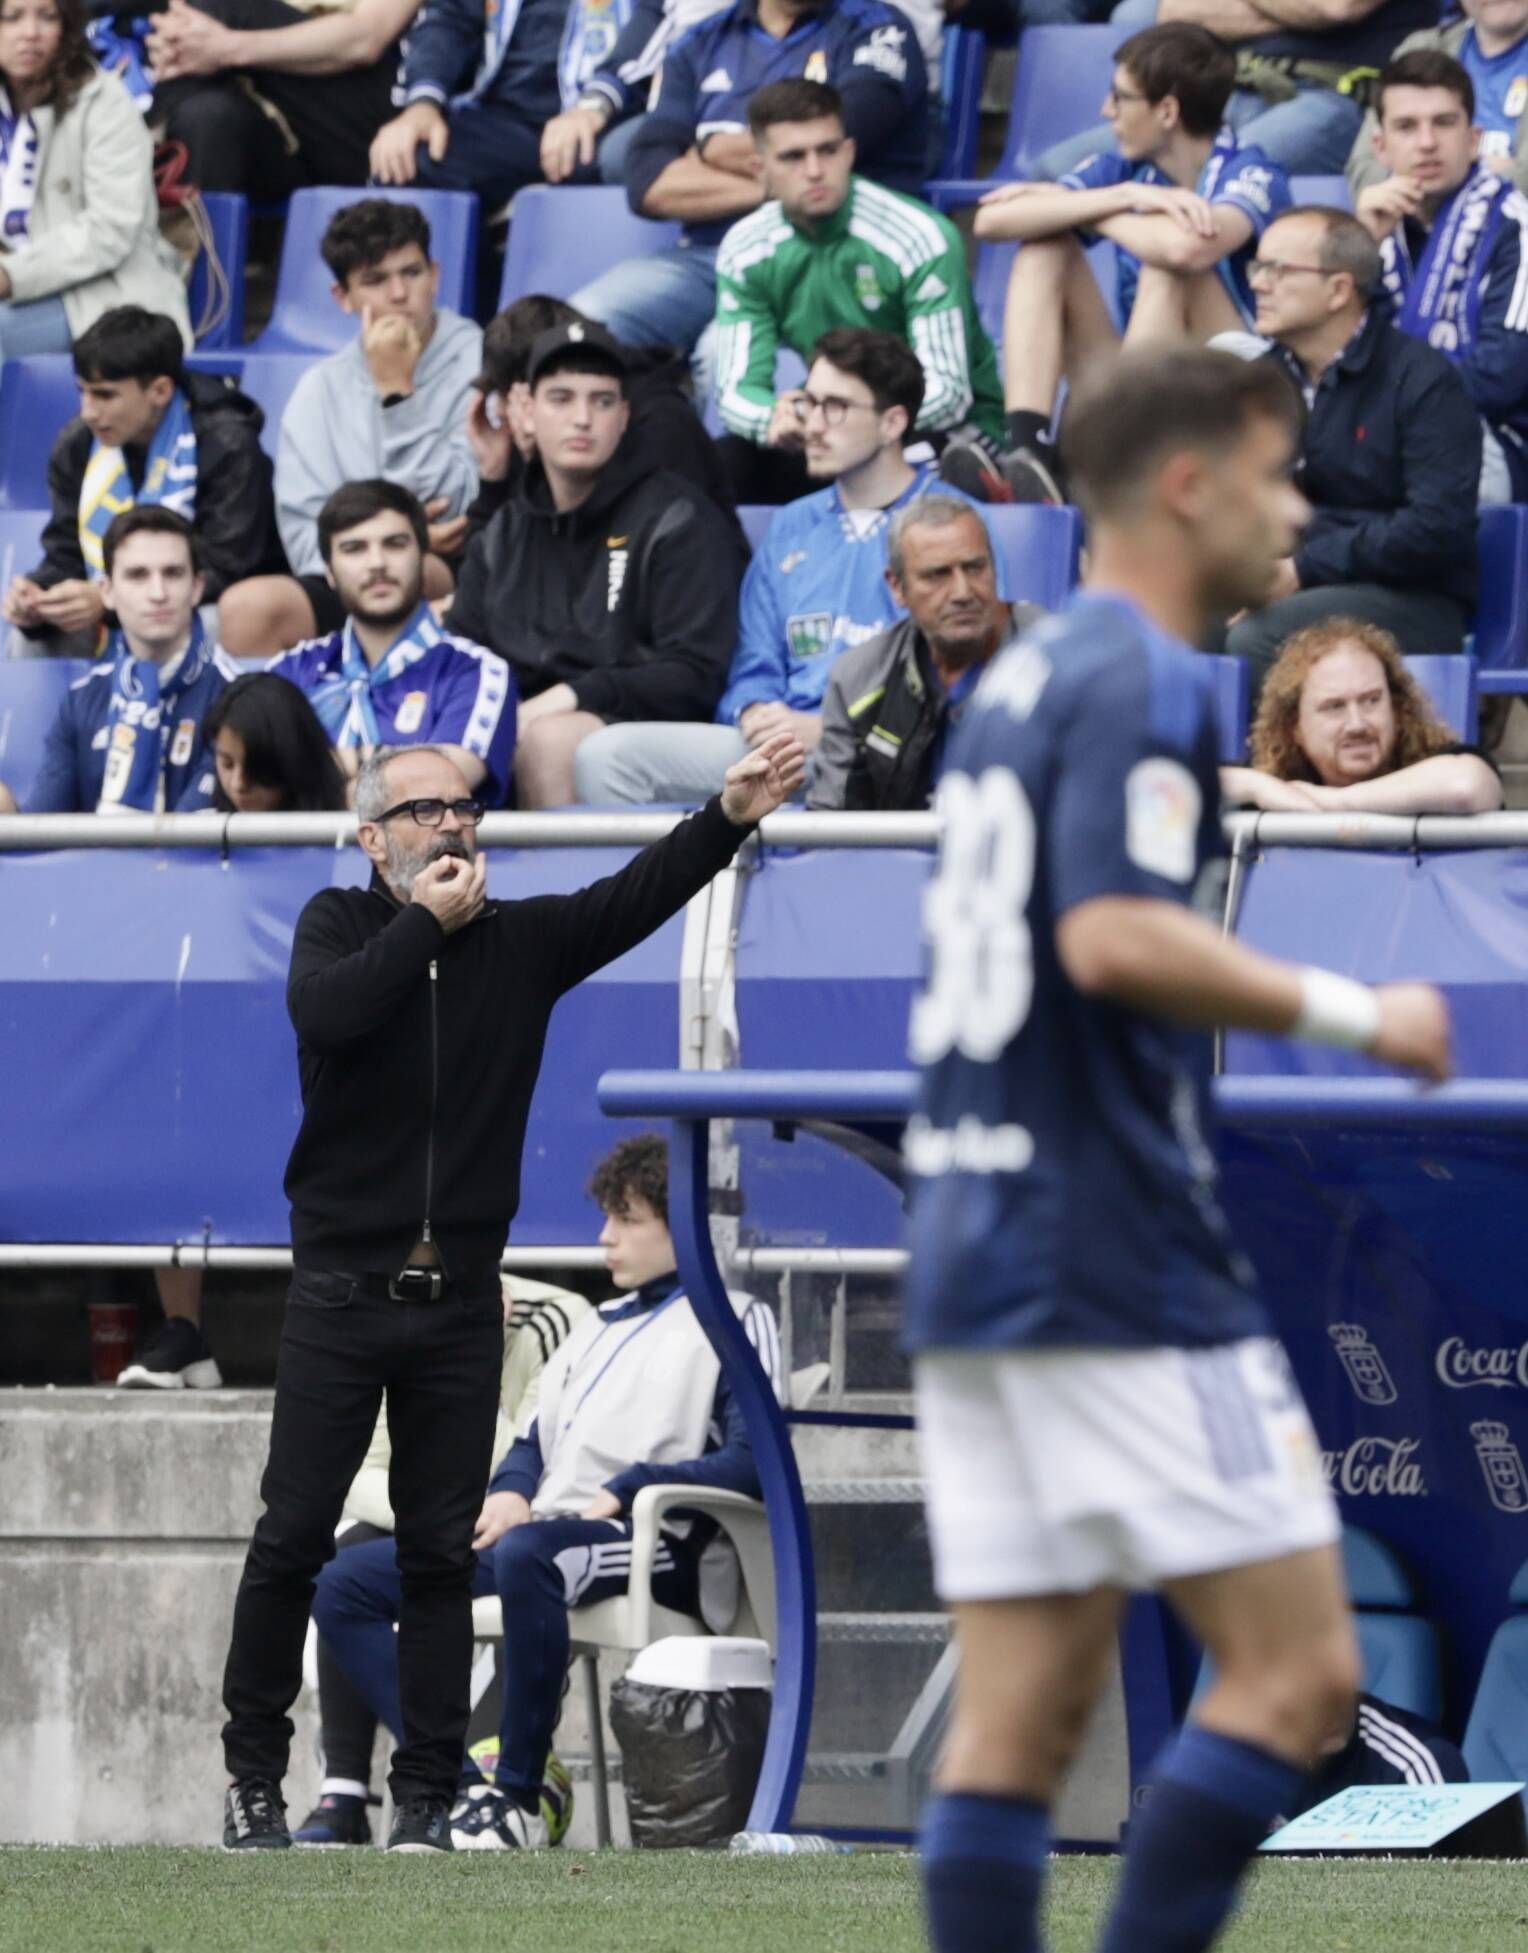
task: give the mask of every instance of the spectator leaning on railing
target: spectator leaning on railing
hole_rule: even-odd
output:
[[[1251,765],[1221,768],[1222,792],[1228,803],[1275,812],[1363,812],[1419,815],[1492,812],[1503,805],[1502,781],[1493,764],[1476,748],[1462,743],[1440,719],[1405,664],[1394,636],[1360,619],[1337,616],[1299,632],[1286,642],[1265,681],[1251,737]]]

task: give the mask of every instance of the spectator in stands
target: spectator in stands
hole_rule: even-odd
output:
[[[446,753],[475,795],[496,806],[506,797],[515,740],[516,692],[512,675],[501,657],[439,627],[422,591],[428,527],[423,509],[406,487],[375,478],[349,484],[333,493],[318,517],[320,550],[345,619],[343,627],[276,658],[269,669],[307,694],[347,776],[354,777],[365,758],[377,748],[427,744]]]
[[[624,345],[666,344],[690,351],[710,324],[716,308],[715,267],[721,240],[732,223],[764,203],[759,157],[747,127],[748,104],[757,91],[772,81],[805,74],[833,85],[841,97],[843,122],[865,175],[914,195],[925,175],[929,144],[928,87],[923,56],[904,14],[882,0],[737,0],[728,9],[689,29],[669,50],[655,83],[655,93],[630,151],[626,181],[631,208],[640,215],[678,220],[684,226],[680,244],[616,265],[572,297],[580,312],[604,324]]]
[[[523,695],[515,781],[520,807],[563,805],[573,800],[574,756],[584,741],[616,720],[696,720],[710,714],[720,693],[735,632],[743,549],[732,522],[646,447],[630,441],[624,351],[598,327],[573,322],[537,339],[527,363],[528,421],[536,450],[520,489],[473,540],[447,621],[450,628],[493,646],[510,664]]]
[[[218,696],[203,722],[203,741],[213,754],[216,774],[212,803],[215,811],[248,813],[342,811],[346,805],[346,781],[322,726],[306,697],[295,685],[269,672],[242,675]]]
[[[532,347],[540,335],[568,325],[591,324],[564,300],[529,294],[515,301],[488,323],[483,339],[483,364],[467,425],[479,473],[479,493],[469,512],[469,534],[484,524],[518,491],[536,451],[526,376]],[[732,499],[716,442],[708,435],[694,407],[686,361],[670,349],[658,347],[622,348],[630,416],[627,440],[661,467],[683,478],[719,507],[730,508]]]
[[[468,1788],[451,1813],[451,1837],[458,1850],[534,1848],[550,1841],[540,1810],[541,1785],[560,1709],[569,1655],[568,1609],[615,1597],[628,1589],[632,1503],[643,1486],[661,1483],[762,1495],[742,1411],[679,1281],[667,1214],[667,1156],[663,1140],[646,1135],[622,1141],[595,1171],[590,1191],[606,1216],[600,1238],[611,1276],[624,1292],[576,1326],[542,1373],[537,1416],[498,1463],[478,1522],[473,1596],[500,1597],[504,1629],[503,1716],[495,1780]],[[397,1635],[401,1590],[394,1544],[382,1540],[337,1556],[320,1574],[313,1607],[320,1634],[374,1711],[396,1727],[399,1720]],[[701,1555],[715,1533],[704,1521],[665,1514],[651,1582],[654,1601],[676,1612],[701,1616]],[[781,1384],[777,1329],[764,1304],[738,1298],[744,1328],[777,1391]]]
[[[1528,193],[1528,29],[1528,0],[1464,0],[1462,17],[1445,26],[1425,28],[1408,36],[1396,49],[1392,62],[1426,49],[1455,56],[1465,69],[1474,88],[1476,126],[1481,130],[1480,162]],[[1391,171],[1374,150],[1379,124],[1373,106],[1369,107],[1347,163],[1347,178],[1356,203],[1364,190],[1382,181]]]
[[[945,216],[854,173],[855,145],[845,130],[840,97],[825,84],[794,77],[760,88],[747,107],[768,201],[726,233],[717,263],[717,395],[735,498],[742,503],[780,503],[808,492],[800,388],[775,396],[775,365],[781,345],[806,358],[824,333],[838,327],[873,328],[907,340],[923,364],[926,393],[915,433],[958,438],[961,430],[995,446],[1004,432],[1001,388],[992,347],[973,304],[963,239]]]
[[[736,646],[714,724],[636,724],[597,733],[579,751],[576,774],[578,800],[592,804],[694,801],[712,793],[730,764],[780,731],[792,730],[811,752],[820,737],[822,700],[830,669],[843,651],[883,632],[899,614],[885,577],[887,528],[895,514],[938,484],[933,464],[911,465],[903,450],[920,412],[925,382],[922,365],[908,346],[887,334],[845,327],[825,335],[817,344],[804,391],[807,467],[812,478],[831,484],[776,513],[745,577]]]
[[[1520,289],[1528,271],[1528,199],[1507,176],[1476,159],[1480,141],[1472,80],[1460,62],[1439,50],[1420,50],[1400,57],[1386,68],[1378,85],[1375,155],[1392,173],[1360,192],[1356,214],[1380,247],[1384,284],[1400,327],[1451,357],[1483,421],[1482,503],[1528,501],[1528,312]]]
[[[72,352],[82,409],[55,440],[47,470],[51,514],[43,535],[44,560],[29,576],[15,576],[4,598],[4,617],[55,655],[94,655],[106,608],[101,574],[104,532],[118,513],[137,504],[161,505],[189,518],[195,530],[206,602],[214,602],[228,585],[279,560],[272,501],[271,464],[260,446],[261,410],[226,379],[185,370],[180,331],[173,318],[132,305],[107,311],[81,335]]]
[[[977,209],[976,234],[982,240],[1022,239],[1010,276],[1004,323],[1004,363],[1009,449],[988,492],[994,499],[1065,501],[1050,425],[1060,382],[1119,345],[1119,336],[1084,249],[1098,235],[1120,246],[1117,295],[1127,343],[1208,337],[1252,324],[1256,303],[1246,278],[1248,262],[1265,227],[1290,202],[1286,178],[1261,150],[1232,137],[1221,127],[1236,68],[1230,51],[1207,29],[1186,24],[1145,29],[1118,47],[1112,88],[1104,106],[1115,138],[1112,150],[1084,160],[1058,184],[1012,183],[988,192]]]
[[[160,239],[150,140],[142,115],[120,80],[98,68],[86,41],[84,0],[10,0],[0,17],[0,84],[7,110],[0,120],[0,360],[63,352],[105,312],[125,303],[171,316],[186,343],[192,338],[184,289],[173,251]]]
[[[1207,28],[1236,50],[1236,87],[1225,116],[1239,143],[1259,147],[1287,176],[1340,173],[1359,130],[1365,88],[1409,32],[1437,24],[1440,0],[1124,0],[1111,17],[1119,25],[1194,24]],[[1096,128],[1057,144],[1039,160],[1039,175],[1053,179],[1063,176],[1106,140],[1106,130]]]
[[[1500,775],[1478,749],[1461,743],[1439,717],[1407,668],[1394,635],[1360,619],[1336,616],[1298,632],[1285,643],[1265,681],[1251,738],[1251,765],[1221,768],[1224,799],[1270,811],[1366,812],[1408,814],[1455,814],[1497,811],[1504,804]]]
[[[1298,483],[1314,512],[1268,606],[1231,624],[1225,649],[1249,661],[1259,679],[1291,633],[1332,615],[1355,616],[1393,632],[1407,654],[1461,650],[1476,598],[1476,502],[1482,442],[1480,421],[1457,370],[1443,354],[1394,328],[1380,303],[1381,268],[1378,248],[1356,217],[1312,206],[1290,212],[1266,230],[1250,269],[1258,296],[1257,329],[1275,343],[1267,356],[1282,364],[1309,404]]]
[[[811,810],[914,811],[929,806],[942,766],[945,745],[986,666],[996,651],[1045,615],[1035,604],[1006,604],[998,595],[993,550],[984,522],[967,501],[930,493],[900,507],[888,526],[886,581],[905,617],[879,636],[845,651],[831,669],[822,705],[821,738],[814,755],[807,802]]]
[[[425,593],[435,600],[453,588],[452,564],[466,544],[468,508],[478,482],[467,417],[481,357],[482,332],[474,322],[437,306],[439,267],[430,257],[430,230],[422,211],[410,204],[368,197],[337,212],[325,232],[322,249],[340,308],[359,322],[351,344],[309,366],[293,391],[282,417],[275,476],[277,518],[291,576],[254,579],[228,595],[219,613],[223,642],[235,655],[264,655],[341,627],[344,621],[319,548],[318,519],[331,497],[347,483],[382,477],[408,490],[424,505],[430,530]]]
[[[405,44],[402,72],[402,111],[379,131],[371,147],[371,170],[376,182],[475,191],[492,208],[541,178],[541,135],[548,121],[578,100],[584,85],[609,55],[632,8],[632,0],[525,0],[485,7],[479,0],[432,0]],[[580,177],[593,181],[593,171],[578,171]]]
[[[317,1803],[293,1834],[294,1845],[317,1847],[370,1844],[371,1834],[367,1809],[378,1717],[343,1669],[326,1639],[318,1640],[318,1689],[324,1774]],[[519,1276],[502,1277],[505,1329],[499,1412],[492,1458],[507,1458],[517,1437],[535,1421],[543,1371],[565,1339],[593,1313],[590,1302],[573,1292]],[[371,1444],[347,1496],[336,1543],[340,1555],[382,1540],[390,1545],[395,1526],[388,1481],[392,1448],[385,1408],[378,1418]],[[464,1767],[464,1778],[480,1780],[474,1765]]]
[[[190,178],[203,190],[246,194],[266,199],[312,185],[362,185],[368,180],[370,144],[390,114],[403,37],[419,10],[420,0],[350,0],[333,10],[288,5],[285,0],[171,0],[164,11],[154,14],[146,48],[156,83],[152,119],[169,139],[187,145]]]

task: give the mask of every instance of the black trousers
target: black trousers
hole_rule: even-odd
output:
[[[236,73],[181,78],[156,89],[152,122],[189,149],[191,180],[203,190],[277,197],[310,185],[365,185],[369,176],[369,145],[380,127],[395,114],[391,96],[397,70],[397,49],[392,47],[375,63],[331,75],[309,75],[262,69],[247,71],[250,84],[282,114],[298,146],[292,155],[277,124],[249,95]],[[197,4],[224,24],[240,31],[260,31],[299,23],[311,17],[279,0],[197,0]]]
[[[392,1455],[389,1480],[402,1588],[398,1643],[404,1733],[389,1774],[395,1802],[416,1795],[450,1796],[456,1787],[470,1708],[472,1536],[490,1470],[503,1352],[502,1300],[496,1268],[451,1286],[437,1303],[394,1302],[368,1279],[298,1270],[292,1280],[279,1354],[269,1456],[261,1486],[265,1509],[256,1526],[236,1599],[223,1693],[225,1761],[232,1780],[285,1777],[293,1726],[288,1713],[301,1685],[302,1653],[316,1576],[331,1556],[345,1495],[367,1448],[385,1390]]]
[[[335,1656],[327,1640],[317,1638],[317,1666],[321,1739],[325,1777],[345,1779],[369,1786],[378,1718]],[[364,1521],[350,1525],[336,1543],[338,1554],[392,1536],[387,1531]]]

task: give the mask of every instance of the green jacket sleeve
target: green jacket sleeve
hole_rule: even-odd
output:
[[[763,287],[762,266],[743,267],[729,236],[722,246],[717,269],[717,397],[719,414],[728,432],[761,444],[765,441],[775,403],[775,364],[780,341],[779,324]]]

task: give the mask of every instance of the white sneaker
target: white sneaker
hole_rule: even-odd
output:
[[[483,1850],[541,1849],[550,1846],[549,1827],[544,1817],[523,1810],[499,1788],[488,1784],[473,1786],[451,1812],[451,1839],[458,1850]]]

